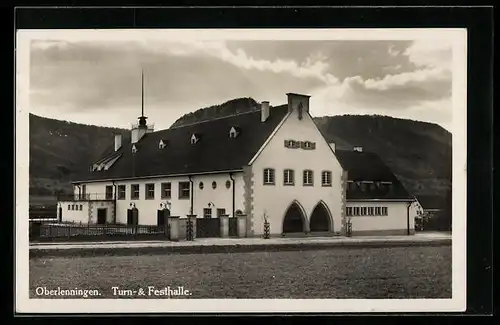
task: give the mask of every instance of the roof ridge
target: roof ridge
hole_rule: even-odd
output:
[[[188,124],[172,127],[169,128],[165,130],[168,130],[177,129],[190,126],[196,125],[204,123],[222,119],[229,118],[246,114],[256,113],[257,112],[261,110],[253,110],[255,111],[251,111],[233,114],[220,117],[213,118],[205,120],[195,122]],[[161,131],[157,131],[155,132],[159,132]]]

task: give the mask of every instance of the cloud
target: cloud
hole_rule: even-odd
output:
[[[159,119],[161,127],[167,127],[182,114],[204,107],[221,103],[236,97],[252,97],[258,100],[269,100],[273,106],[286,102],[285,92],[311,93],[311,110],[315,116],[352,113],[377,114],[384,113],[395,116],[419,116],[423,120],[446,122],[452,114],[442,113],[452,109],[446,103],[450,102],[452,73],[450,69],[451,49],[446,42],[402,41],[189,41],[163,42],[159,41],[55,42],[32,42],[31,56],[30,97],[33,111],[53,112],[52,116],[74,116],[87,122],[93,119],[103,124],[90,114],[104,110],[111,116],[120,109],[120,117],[112,122],[129,124],[135,120],[140,103],[140,70],[144,69],[146,76],[146,109],[151,122]]]

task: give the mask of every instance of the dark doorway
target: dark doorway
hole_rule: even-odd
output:
[[[305,232],[304,223],[304,216],[302,211],[298,204],[294,202],[288,209],[285,216],[283,223],[283,233],[296,233]]]
[[[61,222],[62,220],[62,211],[63,211],[62,207],[59,207],[59,216],[58,221]]]
[[[162,210],[158,210],[157,217],[157,225],[160,226],[164,226],[166,225],[168,221],[168,217],[170,216],[170,210],[166,209]]]
[[[219,237],[220,237],[220,219],[218,218],[200,218],[196,219],[196,235],[198,238]]]
[[[324,204],[320,203],[315,208],[312,213],[310,220],[310,232],[327,232],[331,230],[330,227],[330,218],[329,213]]]
[[[133,209],[128,209],[127,214],[127,225],[138,225],[138,209],[136,208],[131,208]]]
[[[228,217],[229,223],[228,235],[231,237],[237,237],[238,235],[238,218],[234,217],[230,217],[229,219]]]
[[[97,212],[97,224],[105,224],[106,222],[107,209],[98,209]]]

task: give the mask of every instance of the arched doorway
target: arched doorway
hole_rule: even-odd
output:
[[[305,216],[301,207],[295,200],[289,207],[286,212],[283,222],[283,234],[290,233],[298,233],[305,232]]]
[[[327,232],[332,231],[330,213],[327,208],[324,202],[321,202],[317,204],[312,213],[310,219],[310,232]]]

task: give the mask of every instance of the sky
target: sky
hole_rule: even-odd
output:
[[[293,92],[311,95],[310,110],[312,116],[354,114],[384,115],[436,123],[451,131],[452,115],[452,46],[446,39],[412,40],[202,40],[135,40],[131,39],[81,40],[46,38],[42,40],[32,40],[30,44],[29,83],[29,111],[37,115],[86,124],[126,128],[136,122],[141,110],[141,69],[144,73],[144,98],[145,114],[157,130],[167,128],[184,114],[201,108],[219,104],[238,97],[252,97],[258,102],[269,101],[272,107],[286,103],[286,93]]]

